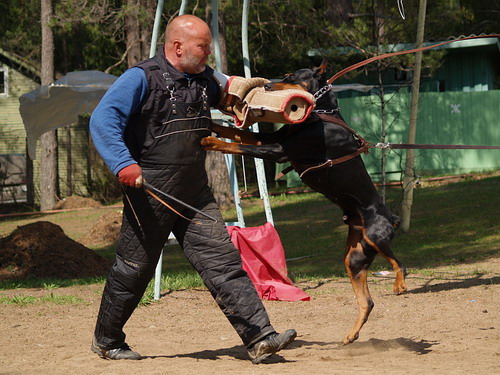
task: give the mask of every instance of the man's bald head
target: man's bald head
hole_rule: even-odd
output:
[[[165,45],[164,47],[165,55],[172,65],[182,72],[193,74],[201,73],[205,69],[205,65],[211,50],[212,35],[209,26],[201,19],[192,15],[183,15],[175,18],[168,24],[165,33]]]
[[[166,28],[165,37],[166,43],[173,43],[176,39],[183,40],[188,36],[194,34],[200,34],[207,33],[211,35],[210,29],[204,20],[192,15],[183,15],[176,17],[170,21]]]

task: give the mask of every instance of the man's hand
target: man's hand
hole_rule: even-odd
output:
[[[132,164],[126,167],[125,167],[118,172],[118,178],[120,183],[126,186],[134,187],[137,188],[141,188],[143,179],[142,176],[142,171],[141,167],[137,164]]]

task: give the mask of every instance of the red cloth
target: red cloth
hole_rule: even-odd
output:
[[[310,297],[300,289],[294,286],[292,282],[287,275],[287,267],[283,248],[278,234],[271,223],[267,223],[262,226],[257,227],[243,228],[236,226],[228,226],[227,228],[232,242],[240,252],[242,259],[243,268],[248,274],[256,288],[260,298],[270,300],[295,301],[309,301]]]

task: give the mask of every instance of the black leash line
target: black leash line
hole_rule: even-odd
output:
[[[185,218],[185,217],[172,208],[160,199],[153,194],[150,190],[151,190],[189,209],[215,222],[218,222],[218,220],[210,215],[203,212],[176,198],[171,195],[164,192],[156,188],[147,182],[143,181],[142,185],[146,188],[145,190],[150,194],[175,212],[179,215]]]
[[[386,149],[447,149],[500,149],[500,146],[493,146],[471,145],[458,145],[436,144],[406,144],[402,143],[398,144],[392,143],[378,143],[372,147]]]

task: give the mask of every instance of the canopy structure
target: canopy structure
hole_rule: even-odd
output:
[[[45,132],[76,123],[79,115],[92,112],[106,91],[118,77],[98,71],[79,71],[69,73],[62,78],[49,85],[42,85],[29,93],[23,95],[19,98],[20,104],[20,113],[26,130],[29,156],[32,160],[36,158],[36,146],[38,138]]]

